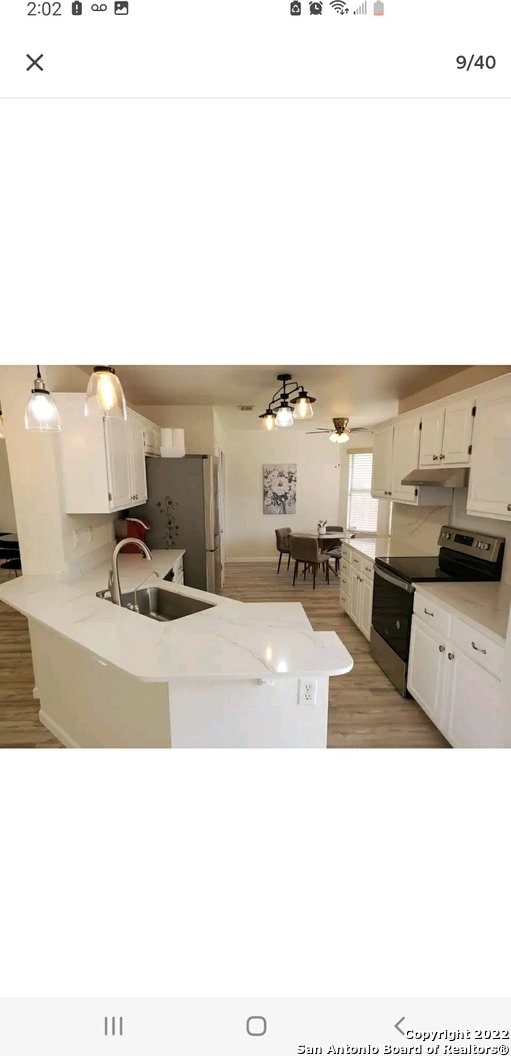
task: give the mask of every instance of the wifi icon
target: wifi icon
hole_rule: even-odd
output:
[[[349,12],[349,9],[344,1],[345,0],[330,0],[330,6],[339,14],[343,15]]]

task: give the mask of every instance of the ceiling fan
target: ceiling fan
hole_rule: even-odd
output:
[[[333,429],[327,428],[319,428],[315,430],[309,431],[309,434],[329,434],[329,439],[334,443],[344,443],[349,441],[351,433],[359,431],[368,431],[362,428],[348,429],[349,417],[336,417],[332,419],[333,423]]]

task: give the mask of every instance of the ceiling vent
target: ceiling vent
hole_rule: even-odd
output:
[[[254,410],[254,405],[239,405],[237,409],[241,412],[250,412]]]

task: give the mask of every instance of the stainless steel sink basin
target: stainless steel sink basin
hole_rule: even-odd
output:
[[[162,589],[155,586],[151,586],[136,590],[136,600],[138,608],[134,610],[147,617],[160,622],[166,622],[182,618],[195,613],[214,607],[211,603],[206,603],[193,598]],[[121,603],[122,607],[135,609],[135,591],[121,594]],[[97,592],[97,596],[112,603],[111,591],[105,590]]]

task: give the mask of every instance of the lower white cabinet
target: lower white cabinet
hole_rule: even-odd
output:
[[[443,625],[436,631],[430,626],[424,613],[428,609],[427,596],[416,593],[414,601],[407,689],[451,744],[457,748],[482,748],[511,747],[511,701],[504,701],[500,677],[504,650],[491,639],[487,639],[463,620],[441,608],[435,599],[436,610],[444,613]]]
[[[408,678],[408,690],[436,725],[443,731],[446,725],[444,716],[445,704],[444,686],[446,671],[446,646],[444,640],[418,617],[414,616],[412,622]]]
[[[450,703],[448,727],[446,737],[456,747],[510,747],[511,741],[505,739],[505,718],[500,681],[471,660],[457,649],[448,653],[449,675],[449,687],[448,694]]]
[[[354,549],[349,548],[343,543],[343,558],[340,571],[340,600],[342,607],[368,640],[370,637],[372,612],[373,582],[373,561]]]

